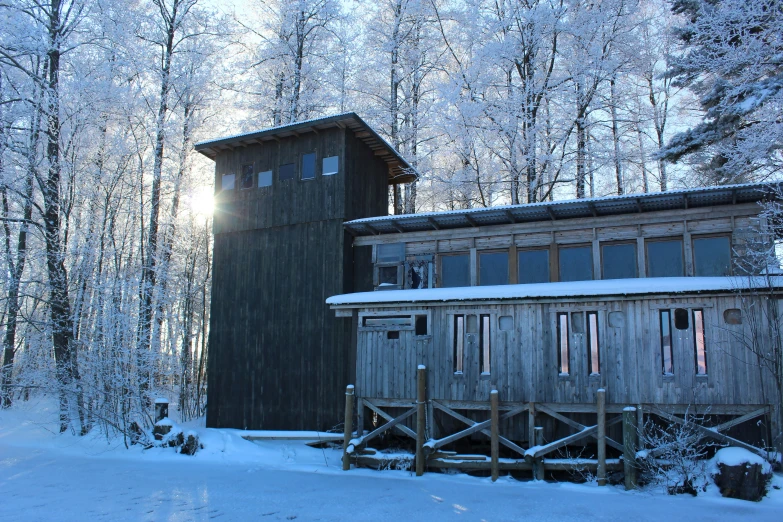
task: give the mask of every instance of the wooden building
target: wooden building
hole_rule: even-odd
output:
[[[216,207],[215,211],[211,317],[209,338],[207,426],[252,429],[328,429],[339,422],[343,407],[333,399],[354,375],[353,329],[350,323],[336,318],[324,301],[331,295],[372,289],[371,272],[353,269],[355,264],[370,266],[371,247],[354,247],[342,223],[364,217],[387,215],[388,185],[410,181],[415,174],[405,160],[355,114],[350,113],[198,143],[195,149],[215,161]]]
[[[770,344],[763,324],[771,315],[748,316],[751,301],[782,314],[783,283],[777,278],[752,278],[745,254],[749,243],[770,240],[760,236],[760,203],[770,192],[764,184],[731,186],[491,208],[357,219],[344,224],[356,247],[372,247],[373,291],[332,296],[328,301],[338,316],[353,319],[357,365],[355,382],[360,428],[372,428],[366,414],[394,417],[394,408],[416,408],[418,364],[426,367],[427,436],[435,450],[456,424],[483,421],[489,413],[491,392],[497,389],[502,411],[510,412],[503,427],[507,448],[533,447],[536,414],[545,414],[577,430],[585,428],[578,414],[596,413],[597,390],[604,389],[607,412],[619,414],[626,405],[661,413],[664,417],[688,412],[714,415],[727,434],[761,415],[769,421],[753,443],[770,445],[770,434],[780,433],[770,412],[780,404],[773,379],[749,346],[749,339]],[[555,440],[559,433],[551,427],[545,440]],[[762,287],[763,296],[752,297]]]

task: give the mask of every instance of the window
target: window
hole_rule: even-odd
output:
[[[687,330],[689,326],[688,315],[688,311],[683,308],[678,308],[674,310],[674,324],[676,329],[681,330]]]
[[[731,251],[730,238],[726,236],[719,237],[693,238],[694,272],[696,276],[726,276],[731,275]]]
[[[500,316],[498,321],[499,325],[499,330],[504,331],[509,331],[513,330],[513,316]]]
[[[602,245],[602,279],[615,279],[634,278],[638,277],[636,245],[632,243],[623,243],[619,244],[610,244]]]
[[[378,267],[378,285],[382,287],[383,286],[398,286],[399,283],[398,278],[398,268],[395,264],[395,266],[384,266]]]
[[[259,172],[258,175],[258,187],[267,187],[272,185],[273,172],[270,170],[267,171]]]
[[[726,309],[723,314],[724,320],[726,324],[734,325],[738,325],[742,324],[742,314],[740,309]]]
[[[301,180],[315,179],[315,173],[316,153],[309,153],[302,156],[302,163]]]
[[[322,164],[322,175],[326,176],[329,175],[334,175],[338,173],[339,163],[338,156],[331,156],[323,159]]]
[[[707,375],[705,335],[703,310],[699,309],[694,309],[692,312],[693,316],[694,334],[695,361],[696,367],[696,375]]]
[[[490,316],[491,315],[483,314],[480,317],[480,335],[479,339],[481,359],[481,371],[482,375],[489,375],[491,368],[490,343],[490,323],[491,325]]]
[[[568,313],[557,313],[557,331],[558,353],[558,362],[559,374],[566,377],[569,373],[569,341],[568,318]]]
[[[405,243],[391,243],[389,244],[381,244],[377,245],[376,255],[377,263],[398,263],[404,260]]]
[[[458,255],[445,255],[440,257],[441,266],[440,283],[440,287],[455,287],[470,286],[470,259],[468,254],[462,254]]]
[[[464,345],[465,333],[465,315],[454,315],[454,332],[453,345],[454,367],[454,373],[463,374]]]
[[[651,241],[646,243],[647,255],[647,277],[684,277],[683,250],[682,240],[676,239],[677,240]]]
[[[428,335],[428,321],[427,315],[415,315],[415,336],[424,336]]]
[[[662,373],[665,375],[673,375],[672,339],[671,316],[670,310],[660,310],[661,351],[662,359]]]
[[[587,343],[589,358],[590,375],[596,375],[600,374],[599,334],[598,329],[598,316],[597,312],[587,312]]]
[[[483,286],[494,285],[501,285],[508,284],[508,252],[483,252],[479,254],[479,285]]]
[[[401,333],[397,330],[391,330],[387,332],[387,339],[393,340],[394,339],[399,339],[399,333]]]
[[[235,174],[226,174],[222,176],[221,183],[221,190],[233,190],[235,183]]]
[[[559,250],[559,267],[560,281],[570,281],[593,280],[593,274],[592,250],[591,246],[579,246],[575,247],[561,247]]]
[[[296,166],[293,162],[288,164],[280,165],[279,172],[279,177],[281,181],[286,180],[295,179],[296,175]]]
[[[550,282],[549,265],[549,249],[537,249],[535,250],[528,250],[518,251],[518,269],[518,280],[518,284],[541,283]]]
[[[396,329],[405,328],[409,329],[412,324],[412,320],[410,315],[399,315],[397,316],[364,316],[362,324],[365,327],[371,327],[388,329],[392,328]]]
[[[246,164],[241,166],[240,189],[249,189],[253,188],[253,164]]]

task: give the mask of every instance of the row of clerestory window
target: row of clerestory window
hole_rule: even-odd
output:
[[[298,178],[304,181],[315,179],[317,174],[317,158],[315,152],[301,154],[300,167],[297,174],[297,163],[289,163],[278,165],[278,179],[282,181],[293,180]],[[238,183],[238,188],[245,190],[255,188],[272,187],[274,174],[273,169],[264,170],[256,169],[254,163],[247,163],[241,165]],[[321,176],[327,176],[338,174],[339,170],[339,156],[331,156],[322,158],[321,167]],[[236,174],[228,173],[221,176],[221,191],[234,190],[237,183]]]

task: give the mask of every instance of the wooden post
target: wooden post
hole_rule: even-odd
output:
[[[499,421],[498,407],[499,395],[497,390],[492,390],[490,394],[491,416],[491,473],[492,481],[495,482],[499,476]]]
[[[533,465],[534,479],[543,481],[545,477],[543,457],[534,460]],[[544,427],[534,427],[534,438],[536,446],[544,446],[544,439],[543,435]]]
[[[626,490],[636,489],[637,485],[636,466],[636,437],[637,439],[636,424],[637,420],[636,407],[627,407],[623,409],[623,442],[624,452],[623,456],[625,480],[625,486]]]
[[[644,446],[644,416],[643,409],[640,403],[637,407],[637,451],[644,449],[643,444]]]
[[[529,411],[528,420],[528,446],[531,447],[535,445],[535,420],[536,416],[535,409],[535,403],[531,401],[528,406]]]
[[[343,449],[344,450],[342,462],[343,466],[343,470],[350,470],[350,456],[347,451],[353,433],[352,424],[353,410],[354,388],[353,384],[346,387],[345,398],[344,438]]]
[[[596,393],[597,419],[597,457],[598,461],[597,470],[597,482],[599,486],[605,486],[607,482],[606,479],[606,409],[605,396],[606,394],[604,389],[598,389]]]
[[[365,406],[361,397],[355,397],[356,405],[356,410],[357,425],[355,431],[357,437],[362,437],[364,434],[364,427],[365,425],[364,420]]]
[[[417,419],[416,442],[416,476],[421,476],[424,472],[424,452],[423,447],[425,443],[426,419],[426,367],[423,365],[418,365],[417,374]]]

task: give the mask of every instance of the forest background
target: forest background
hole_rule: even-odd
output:
[[[132,421],[150,422],[151,402],[160,395],[176,401],[182,421],[202,415],[206,404],[206,362],[209,316],[213,164],[193,151],[195,141],[349,111],[358,113],[407,158],[421,176],[390,195],[390,213],[469,208],[780,179],[782,161],[783,9],[779,0],[246,0],[234,4],[203,0],[0,0],[0,228],[2,372],[1,402],[4,407],[41,391],[58,397],[60,431],[128,433]]]

